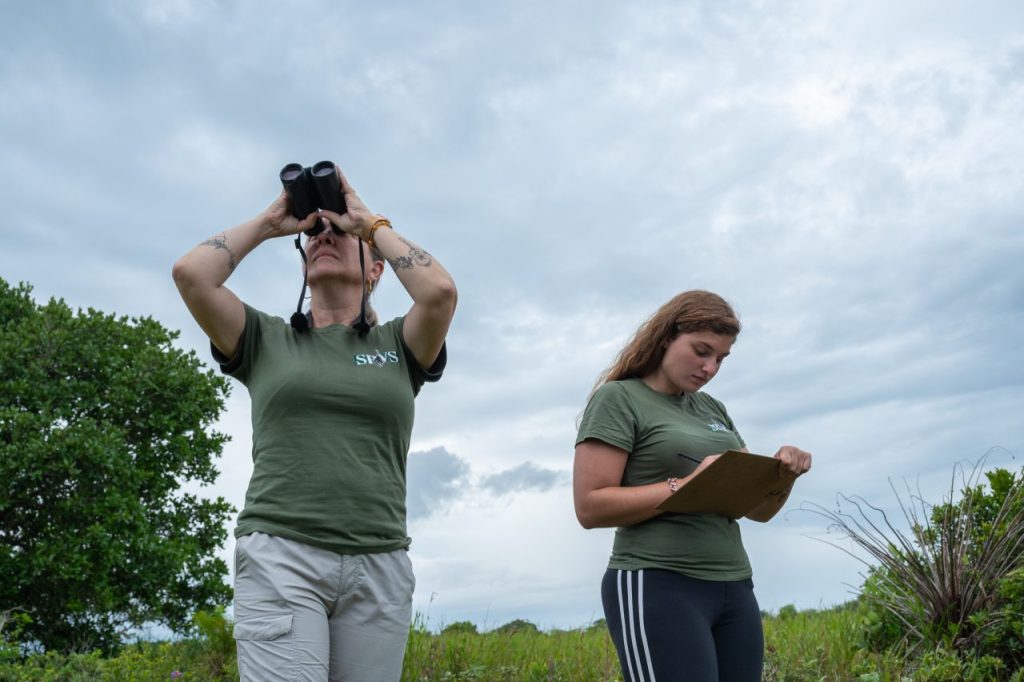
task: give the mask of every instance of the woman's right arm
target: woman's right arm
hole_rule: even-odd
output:
[[[270,207],[253,219],[212,237],[190,250],[175,263],[172,270],[173,279],[191,314],[217,349],[227,357],[233,356],[245,324],[244,306],[238,297],[223,284],[245,256],[266,239],[299,232],[312,226],[317,216],[313,213],[301,222],[288,214],[286,196],[283,192]]]
[[[584,528],[615,527],[634,525],[664,513],[656,508],[672,494],[667,481],[639,486],[621,486],[622,478],[628,455],[625,450],[591,438],[576,445],[574,461],[573,482],[574,505],[578,521]],[[711,456],[704,459],[694,472],[677,480],[680,487],[684,485],[718,456]]]

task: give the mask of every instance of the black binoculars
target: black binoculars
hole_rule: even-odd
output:
[[[347,211],[338,173],[332,161],[321,161],[309,168],[297,163],[290,163],[281,170],[279,176],[291,205],[292,215],[301,220],[318,209],[326,209],[342,215]],[[314,236],[324,230],[323,220],[318,219],[312,228],[304,232],[308,236]]]

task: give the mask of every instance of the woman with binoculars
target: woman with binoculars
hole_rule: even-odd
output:
[[[390,222],[368,209],[339,170],[328,164],[327,175],[334,178],[343,199],[341,210],[319,210],[296,218],[297,197],[287,183],[297,174],[286,167],[281,176],[287,188],[258,216],[199,244],[174,263],[173,278],[189,310],[211,341],[212,352],[224,372],[244,383],[252,400],[254,469],[236,528],[234,618],[241,679],[399,680],[410,623],[414,578],[408,552],[405,511],[406,463],[413,419],[413,401],[424,382],[438,381],[446,363],[445,338],[456,307],[456,288],[450,275],[431,255],[392,229]],[[242,302],[224,283],[246,255],[266,240],[295,235],[310,290],[310,309],[288,323]],[[386,259],[413,301],[408,313],[380,325],[366,300],[383,274]]]

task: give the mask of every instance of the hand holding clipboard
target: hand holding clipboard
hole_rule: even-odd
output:
[[[733,518],[742,518],[772,498],[785,498],[792,486],[794,479],[780,475],[781,460],[775,458],[732,450],[725,452],[671,496],[657,507],[662,511],[718,514]]]

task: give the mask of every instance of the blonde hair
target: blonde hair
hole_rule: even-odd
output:
[[[371,295],[375,292],[385,271],[382,271],[381,277],[374,281],[368,283],[365,289],[364,297],[366,304],[366,318],[369,325],[372,327],[379,325],[379,317],[376,311],[371,305],[369,300]],[[376,247],[370,246],[368,242],[364,242],[369,250],[371,259],[374,261],[387,262],[382,254]],[[354,323],[359,321],[357,317]]]

